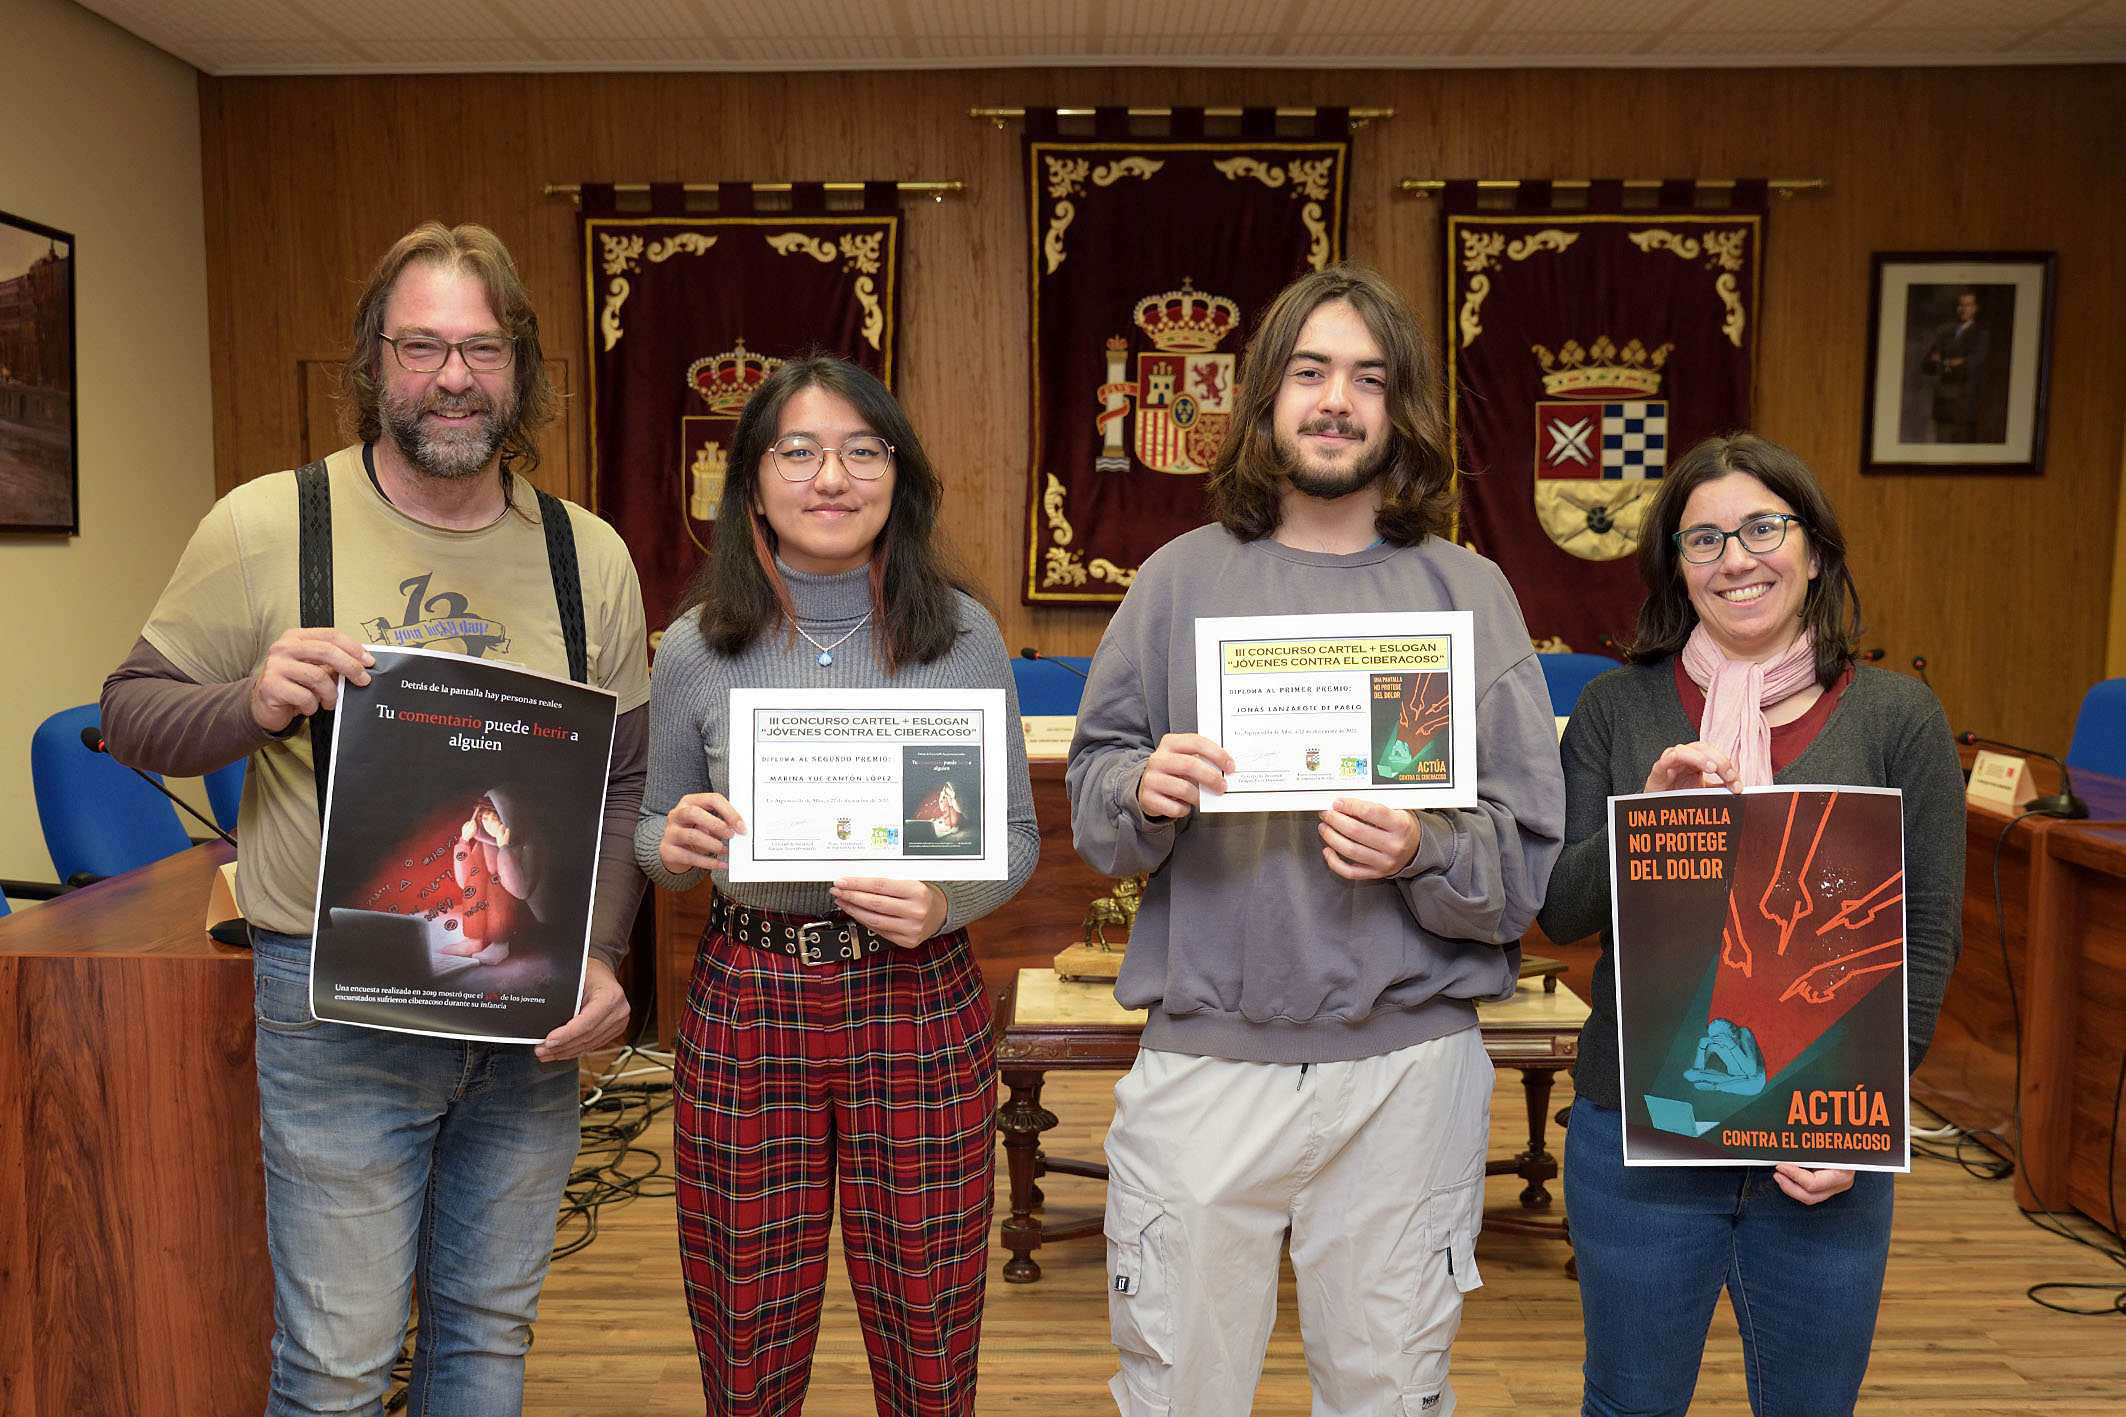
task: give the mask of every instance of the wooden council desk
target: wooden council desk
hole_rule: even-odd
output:
[[[0,1410],[13,1417],[124,1413],[128,1417],[188,1417],[258,1412],[264,1405],[272,1328],[272,1274],[266,1250],[249,953],[211,942],[201,924],[213,872],[233,854],[216,842],[0,919],[0,1367]]]
[[[1059,1120],[1040,1105],[1046,1074],[1054,1070],[1128,1070],[1137,1052],[1146,1014],[1119,1006],[1109,985],[1060,981],[1052,969],[1021,969],[1000,1000],[997,1015],[999,1065],[1009,1095],[998,1116],[1009,1171],[1011,1212],[1002,1225],[1003,1245],[1012,1254],[1003,1270],[1007,1282],[1031,1283],[1042,1274],[1031,1254],[1046,1242],[1100,1235],[1100,1216],[1048,1226],[1032,1213],[1044,1202],[1036,1181],[1044,1173],[1066,1174],[1106,1180],[1106,1164],[1045,1156],[1038,1139]],[[1528,1107],[1529,1145],[1519,1156],[1487,1162],[1487,1175],[1516,1174],[1526,1182],[1519,1199],[1527,1211],[1546,1211],[1551,1199],[1544,1183],[1558,1174],[1557,1160],[1545,1149],[1548,1105],[1556,1073],[1574,1065],[1580,1033],[1590,1012],[1585,1003],[1551,977],[1522,980],[1513,1000],[1477,1006],[1483,1043],[1494,1064],[1521,1070]],[[1485,1218],[1489,1227],[1563,1235],[1558,1222],[1511,1215]]]
[[[2017,1161],[2017,1200],[2027,1208],[2078,1211],[2111,1228],[2126,1199],[2105,1194],[2115,1153],[2119,1174],[2126,1176],[2126,1128],[2114,1119],[2113,1101],[2126,1041],[2126,780],[2084,772],[2075,776],[2076,789],[2091,805],[2091,820],[2076,822],[2031,816],[2008,830],[2012,817],[1988,807],[1968,807],[1963,945],[1927,1060],[1913,1078],[1913,1096],[1949,1121],[1992,1137]],[[2037,762],[2040,791],[2050,791],[2057,771]],[[1995,864],[1999,872],[1999,909],[1995,904]]]

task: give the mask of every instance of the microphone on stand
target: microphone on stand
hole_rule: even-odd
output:
[[[1886,657],[1886,649],[1877,647],[1859,652],[1855,657],[1858,662],[1871,664],[1878,663]]]
[[[1931,690],[1931,683],[1927,677],[1928,659],[1923,655],[1914,655],[1910,661],[1911,667],[1916,673],[1924,685]]]
[[[1049,663],[1061,668],[1089,683],[1089,678],[1085,672],[1063,660],[1047,656],[1032,647],[1024,647],[1018,652],[1021,658],[1029,661]]]
[[[235,838],[181,799],[150,775],[128,764],[121,764],[183,811],[206,827],[223,842],[235,849],[238,845]],[[110,755],[99,725],[88,725],[81,730],[80,739],[83,747],[92,753]]]
[[[2035,798],[2023,809],[2028,813],[2048,815],[2070,820],[2086,819],[2089,815],[2088,803],[2073,793],[2068,767],[2062,760],[2049,753],[1968,732],[1958,735],[1957,741],[1968,746],[1983,744],[2047,760],[2059,768],[2061,776],[2061,788],[2057,794]]]

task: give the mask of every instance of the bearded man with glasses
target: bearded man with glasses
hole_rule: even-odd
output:
[[[643,887],[630,848],[645,773],[649,687],[641,591],[623,542],[603,520],[526,482],[539,460],[534,436],[557,410],[530,298],[503,243],[482,226],[428,224],[402,237],[378,263],[356,308],[343,392],[357,442],[299,470],[257,478],[222,498],[200,524],[130,655],[103,687],[102,720],[112,754],[137,767],[194,776],[247,757],[237,893],[255,951],[257,1060],[276,1324],[267,1414],[380,1411],[418,1282],[420,1316],[406,1410],[419,1414],[508,1414],[521,1410],[523,1369],[561,1196],[579,1141],[577,1058],[620,1037],[630,1012],[616,975]],[[601,685],[619,699],[581,1011],[534,1047],[383,1032],[313,1019],[308,974],[329,727],[340,679],[367,684],[368,644],[442,648]]]

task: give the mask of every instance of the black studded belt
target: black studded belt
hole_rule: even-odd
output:
[[[855,963],[897,948],[892,941],[847,918],[810,919],[757,909],[719,895],[710,904],[710,924],[717,932],[744,945],[792,957],[809,967],[835,963]]]

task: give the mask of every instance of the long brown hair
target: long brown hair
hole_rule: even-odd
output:
[[[489,305],[513,345],[512,368],[516,399],[516,425],[502,445],[502,459],[514,471],[527,474],[540,464],[536,435],[556,414],[560,405],[540,347],[538,318],[528,292],[506,247],[492,231],[475,223],[448,227],[430,220],[398,239],[373,268],[354,311],[352,349],[342,371],[340,394],[342,421],[361,442],[374,442],[382,436],[383,347],[382,336],[385,308],[398,277],[418,261],[469,272],[483,285]]]
[[[1374,522],[1379,537],[1394,545],[1416,545],[1428,535],[1446,536],[1452,523],[1453,461],[1438,401],[1439,371],[1428,342],[1401,297],[1381,276],[1367,268],[1342,262],[1305,275],[1286,287],[1265,311],[1243,355],[1232,426],[1210,473],[1207,492],[1214,517],[1240,540],[1257,540],[1274,532],[1280,520],[1286,461],[1275,442],[1273,410],[1302,327],[1319,306],[1340,300],[1351,304],[1387,359],[1388,466],[1381,479],[1382,501]]]
[[[742,652],[766,629],[782,619],[794,641],[796,610],[776,562],[777,536],[757,506],[756,489],[789,399],[814,386],[849,402],[864,423],[894,447],[894,486],[887,519],[873,545],[868,580],[881,658],[889,675],[907,662],[931,663],[950,649],[960,628],[956,591],[980,598],[969,582],[952,568],[935,535],[942,488],[913,427],[897,400],[874,375],[847,360],[815,353],[781,363],[747,401],[736,428],[712,548],[688,584],[680,608],[699,605],[698,622],[705,641],[725,656]]]
[[[1819,570],[1808,586],[1799,618],[1812,637],[1818,683],[1827,690],[1854,660],[1854,648],[1863,630],[1859,597],[1847,564],[1846,542],[1832,506],[1807,465],[1789,449],[1749,432],[1707,438],[1693,447],[1667,472],[1643,525],[1638,553],[1638,567],[1648,590],[1627,655],[1633,663],[1657,663],[1681,651],[1700,620],[1690,600],[1675,536],[1690,495],[1702,484],[1735,473],[1749,474],[1794,510]]]

